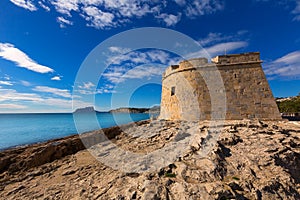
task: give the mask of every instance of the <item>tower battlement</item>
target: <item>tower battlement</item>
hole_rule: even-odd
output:
[[[250,53],[233,54],[216,56],[216,57],[211,59],[212,62],[216,64],[226,65],[227,64],[232,64],[249,63],[253,63],[262,62],[260,59],[260,53],[258,52],[248,52]]]

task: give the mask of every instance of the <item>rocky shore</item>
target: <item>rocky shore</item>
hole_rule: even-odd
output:
[[[120,127],[110,128],[85,134],[82,138],[74,136],[39,144],[7,150],[0,153],[0,199],[123,199],[244,199],[300,199],[300,123],[283,121],[228,121],[215,125],[208,121],[198,122],[192,122],[155,120],[157,121],[145,121]],[[139,155],[149,155],[149,163],[145,164],[143,159],[122,160],[123,164],[119,162],[121,156],[131,156],[126,152],[136,153],[131,157]],[[109,148],[108,141],[103,141],[103,137],[98,136],[104,133],[115,148]],[[161,160],[150,152],[165,152],[160,154]],[[214,134],[216,127],[220,130],[219,134]],[[208,149],[207,154],[203,152]],[[85,149],[85,144],[89,149]]]

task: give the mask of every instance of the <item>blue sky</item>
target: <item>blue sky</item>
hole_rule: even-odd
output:
[[[300,91],[300,0],[245,0],[241,1],[231,0],[171,0],[167,1],[155,0],[52,0],[1,0],[0,9],[0,112],[72,112],[72,95],[77,73],[85,60],[93,49],[98,45],[119,33],[136,28],[151,27],[158,27],[167,28],[189,36],[203,46],[210,56],[223,54],[225,49],[227,53],[234,53],[260,51],[263,62],[263,67],[275,97],[296,96]],[[106,110],[122,106],[149,107],[160,103],[160,87],[161,73],[170,64],[174,64],[180,60],[179,56],[166,51],[155,49],[128,51],[123,47],[115,45],[108,48],[110,53],[105,60],[110,63],[101,74],[96,69],[94,74],[99,75],[99,82],[85,81],[77,84],[73,103],[77,107],[83,107],[92,104],[84,95],[92,95],[96,102],[95,107],[99,110]]]

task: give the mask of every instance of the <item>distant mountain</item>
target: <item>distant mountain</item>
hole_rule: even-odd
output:
[[[90,106],[92,107],[79,108],[74,111],[74,113],[85,113],[94,112],[98,112],[96,111],[95,111],[94,107]]]
[[[151,108],[139,108],[127,107],[123,107],[115,109],[110,110],[109,113],[159,113],[160,111],[160,106],[154,106]],[[74,111],[74,113],[85,113],[94,112],[98,112],[100,111],[96,111],[93,106],[89,106],[91,107],[79,108]]]
[[[131,107],[127,108],[123,107],[124,108],[119,108],[108,111],[111,113],[145,113],[149,112],[150,109],[148,108],[129,108]]]

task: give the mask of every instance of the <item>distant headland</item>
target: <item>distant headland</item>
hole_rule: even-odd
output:
[[[112,113],[159,113],[160,109],[160,106],[154,106],[150,108],[143,108],[127,107],[123,107],[115,109],[113,109],[105,112]],[[73,113],[87,113],[92,112],[103,113],[103,111],[98,111],[92,106],[88,106],[90,107],[80,108],[76,109]]]

